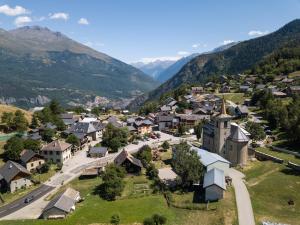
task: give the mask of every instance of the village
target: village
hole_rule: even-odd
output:
[[[300,73],[287,76],[268,77],[262,80],[263,76],[253,75],[222,76],[203,85],[195,85],[183,86],[171,93],[167,93],[159,102],[146,104],[139,113],[119,108],[107,109],[99,106],[88,109],[78,107],[73,109],[63,109],[58,102],[53,101],[47,106],[32,109],[32,117],[28,127],[6,141],[4,148],[4,160],[0,169],[1,199],[0,216],[4,223],[10,220],[20,220],[20,224],[26,224],[26,219],[35,220],[33,224],[47,224],[45,220],[65,221],[70,224],[80,217],[85,225],[94,222],[117,224],[121,223],[168,224],[189,224],[187,217],[200,219],[204,214],[208,221],[202,224],[215,224],[219,221],[225,221],[225,224],[276,224],[292,224],[299,217],[295,216],[300,198],[296,188],[299,187],[300,153],[284,144],[289,140],[281,140],[282,131],[272,126],[266,117],[262,103],[265,96],[288,104],[300,91]],[[294,216],[288,217],[274,214],[268,207],[272,202],[266,204],[267,199],[276,199],[271,190],[268,197],[254,188],[266,188],[258,185],[266,180],[268,188],[273,181],[272,174],[294,186],[289,195],[283,197],[284,205],[277,205]],[[9,121],[14,121],[13,114],[2,113],[1,127],[6,134],[14,131],[14,126],[9,126]],[[89,203],[98,206],[101,213],[99,216]],[[126,211],[127,207],[133,207],[129,215]],[[134,211],[144,210],[142,216]],[[117,208],[108,204],[116,204]],[[157,202],[157,206],[150,203]]]

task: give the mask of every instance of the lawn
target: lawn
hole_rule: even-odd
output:
[[[128,176],[125,178],[126,186],[122,195],[117,201],[107,201],[103,200],[95,193],[95,189],[101,182],[100,178],[81,180],[77,179],[66,185],[79,191],[85,199],[82,203],[78,203],[76,207],[76,211],[64,220],[56,220],[52,221],[38,220],[12,221],[1,221],[0,225],[13,225],[17,224],[24,225],[64,225],[109,224],[112,214],[119,214],[122,224],[127,224],[142,223],[145,217],[149,217],[155,213],[162,214],[167,217],[167,224],[172,225],[211,225],[224,224],[229,225],[236,224],[236,217],[234,193],[231,188],[226,192],[225,199],[217,203],[218,209],[209,211],[203,210],[190,210],[168,207],[165,198],[160,194],[153,194],[147,191],[151,189],[151,182],[142,175],[137,177],[133,176]],[[192,195],[188,194],[185,196],[180,196],[186,201],[190,201]]]
[[[217,96],[223,97],[223,95],[225,99],[233,102],[239,104],[243,104],[245,99],[248,98],[244,96],[244,93],[223,93],[221,94],[217,94]]]
[[[256,149],[259,151],[282,159],[286,161],[286,162],[290,161],[297,164],[300,164],[300,158],[297,158],[293,155],[281,152],[274,151],[266,147],[260,147]]]
[[[295,173],[283,165],[267,161],[263,162],[257,161],[252,163],[243,171],[246,175],[248,189],[251,196],[252,204],[257,224],[264,220],[290,224],[299,224],[300,218],[300,174]],[[296,205],[289,205],[288,201],[292,199]]]

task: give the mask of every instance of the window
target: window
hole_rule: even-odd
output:
[[[60,163],[60,159],[57,159],[56,162],[59,163]]]
[[[49,151],[49,155],[52,155],[54,153],[51,151]]]
[[[43,151],[45,156],[46,155],[49,153],[47,151]]]
[[[218,129],[219,124],[220,123],[216,122],[216,126]]]
[[[31,163],[31,167],[35,166],[34,165],[34,163]]]
[[[41,163],[43,162],[39,161],[39,165],[43,164]]]
[[[56,154],[57,155],[61,154],[57,151]]]
[[[224,121],[224,128],[227,128],[228,126],[228,121]]]

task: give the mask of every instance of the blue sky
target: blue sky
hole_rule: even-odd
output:
[[[6,1],[0,0],[0,27],[8,30],[25,25],[34,25],[45,26],[55,31],[59,31],[76,40],[100,51],[126,62],[132,62],[141,60],[148,61],[158,58],[177,58],[195,52],[204,52],[231,41],[238,41],[256,37],[274,31],[293,19],[300,18],[300,0],[254,0],[248,1],[234,0],[221,1],[217,0],[108,0],[18,0]]]

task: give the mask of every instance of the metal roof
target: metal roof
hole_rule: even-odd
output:
[[[19,164],[13,161],[7,161],[0,169],[0,173],[3,178],[4,178],[7,183],[11,183],[9,182],[17,175],[21,172],[22,173],[27,174],[25,175],[30,175],[30,173],[26,168]]]
[[[231,163],[219,155],[199,148],[193,147],[190,148],[195,151],[196,151],[198,155],[200,158],[201,163],[205,166],[207,166],[214,163],[219,161],[225,163],[229,164]]]
[[[217,185],[218,186],[224,190],[226,190],[226,186],[225,179],[224,171],[216,168],[214,168],[205,173],[204,178],[203,188],[206,188],[213,185]]]

